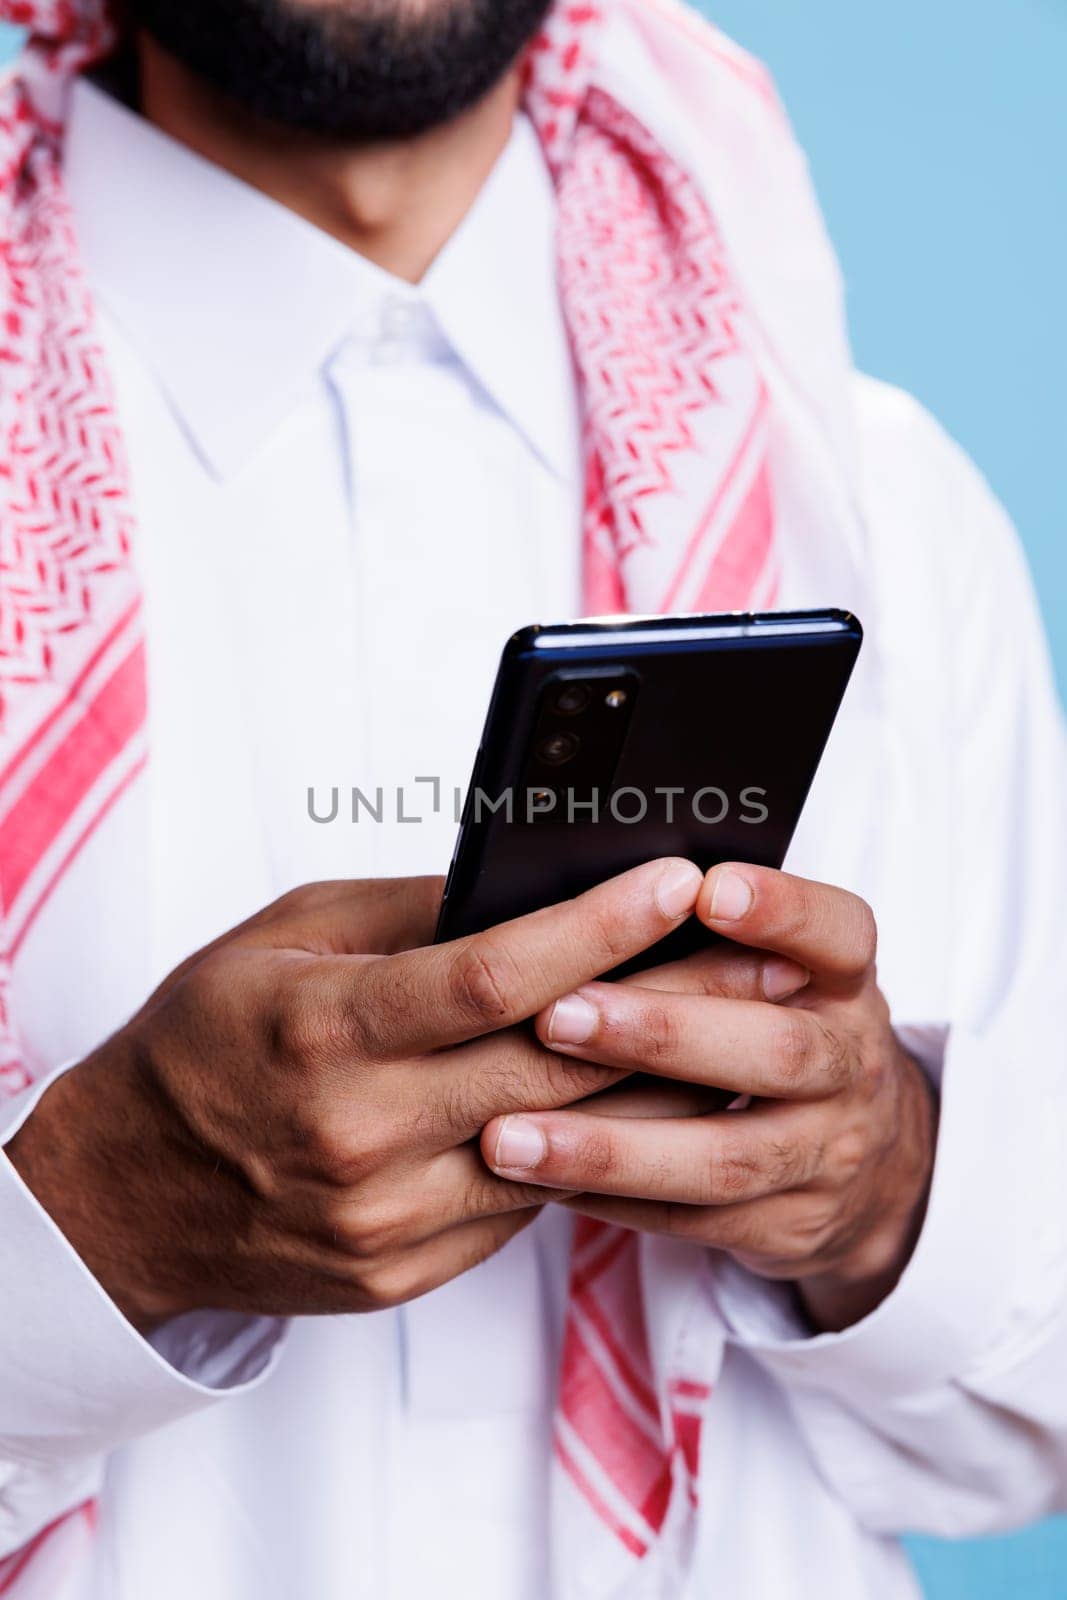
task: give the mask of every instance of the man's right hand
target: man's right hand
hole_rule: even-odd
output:
[[[668,859],[640,867],[571,901],[452,944],[429,946],[440,893],[439,879],[327,883],[294,891],[183,963],[113,1039],[54,1082],[5,1152],[117,1306],[142,1331],[189,1309],[216,1308],[280,1315],[374,1310],[404,1302],[458,1275],[494,1252],[529,1221],[552,1192],[494,1177],[478,1153],[479,1131],[496,1114],[563,1107],[620,1079],[620,1072],[546,1051],[517,1023],[658,941],[692,911],[703,879],[695,865]]]

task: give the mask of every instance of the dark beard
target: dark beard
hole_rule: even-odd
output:
[[[243,108],[274,123],[333,138],[361,142],[411,137],[447,122],[481,99],[504,75],[541,24],[552,0],[422,0],[327,0],[126,0],[125,13],[172,55]]]

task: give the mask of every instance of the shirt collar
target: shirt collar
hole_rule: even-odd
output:
[[[348,340],[413,300],[423,309],[415,323],[433,326],[486,394],[555,473],[568,479],[575,473],[578,412],[572,365],[556,282],[554,195],[536,135],[525,116],[517,117],[511,138],[468,214],[416,289],[392,276],[273,200],[177,142],[86,79],[74,86],[67,132],[65,175],[90,286],[154,373],[208,466],[222,478],[240,469],[304,396],[315,390],[332,355]]]

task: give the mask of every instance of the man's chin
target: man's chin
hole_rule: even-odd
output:
[[[335,139],[366,141],[411,137],[448,122],[483,98],[508,72],[545,17],[551,0],[129,0],[127,10],[133,21],[190,70],[252,114],[281,125]]]

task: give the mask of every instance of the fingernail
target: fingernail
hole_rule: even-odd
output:
[[[798,964],[782,958],[770,958],[762,966],[762,988],[766,999],[770,1001],[778,1001],[799,992],[810,981],[810,972]]]
[[[709,918],[716,921],[729,921],[740,920],[750,911],[754,898],[752,887],[747,880],[735,873],[727,871],[715,875]]]
[[[543,1134],[536,1124],[523,1117],[509,1116],[504,1119],[498,1137],[493,1166],[498,1170],[521,1171],[535,1169],[544,1158],[546,1151],[546,1142]]]
[[[546,1032],[548,1042],[578,1045],[584,1043],[592,1034],[597,1022],[597,1012],[590,1003],[576,993],[559,999],[555,1004],[548,1021]]]
[[[674,862],[664,870],[657,883],[655,893],[658,906],[662,913],[672,920],[677,920],[691,912],[695,905],[703,880],[701,872],[692,862]]]

